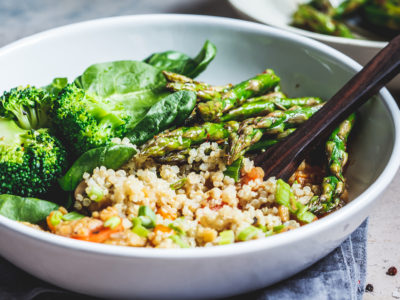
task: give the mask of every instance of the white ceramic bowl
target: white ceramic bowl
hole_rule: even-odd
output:
[[[377,37],[372,34],[370,35],[371,39],[351,39],[326,35],[312,32],[291,26],[292,18],[293,13],[296,11],[298,4],[309,2],[309,0],[229,0],[232,5],[236,10],[247,18],[295,33],[315,39],[325,43],[344,53],[363,65],[366,63],[388,43],[384,41],[371,40]],[[388,86],[391,90],[400,91],[400,76],[397,76]]]
[[[349,169],[347,173],[352,202],[335,213],[302,228],[265,239],[218,247],[173,250],[130,248],[91,243],[69,239],[35,230],[0,216],[0,254],[16,265],[39,278],[68,289],[96,296],[114,298],[203,298],[228,296],[263,287],[288,277],[309,266],[338,246],[368,215],[376,199],[385,189],[395,174],[400,162],[399,135],[399,110],[390,95],[384,88],[377,97],[362,108],[352,140]],[[58,28],[19,41],[0,50],[0,91],[22,84],[44,85],[56,76],[68,76],[72,79],[92,63],[122,59],[143,59],[152,52],[173,49],[195,54],[207,38],[218,46],[217,58],[199,78],[212,83],[238,82],[269,67],[275,69],[282,79],[283,89],[291,96],[310,95],[328,98],[361,67],[357,63],[335,50],[316,41],[258,24],[223,18],[188,15],[145,15],[102,19]]]

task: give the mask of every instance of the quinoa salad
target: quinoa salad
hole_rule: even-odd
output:
[[[193,79],[213,60],[217,49],[207,40],[198,56],[193,58],[176,51],[155,53],[143,61],[116,61],[92,65],[71,83],[65,78],[56,78],[46,87],[17,87],[3,94],[0,101],[0,214],[37,229],[76,240],[122,246],[156,248],[184,248],[218,246],[266,238],[309,224],[345,205],[347,201],[347,188],[344,173],[348,159],[347,140],[355,120],[355,114],[351,115],[334,131],[326,142],[316,147],[287,182],[275,177],[266,178],[264,171],[253,163],[253,157],[285,139],[325,104],[319,97],[291,98],[282,91],[279,78],[271,68],[237,84],[213,85]]]
[[[198,149],[191,151],[187,164],[181,166],[171,165],[162,165],[152,162],[140,163],[136,157],[122,168],[116,171],[103,167],[97,168],[90,174],[85,172],[74,206],[76,210],[92,216],[74,221],[60,221],[56,226],[50,226],[53,233],[64,236],[80,239],[91,239],[89,228],[106,229],[108,235],[101,236],[107,244],[143,247],[176,248],[183,247],[195,247],[219,245],[259,238],[297,228],[302,225],[297,220],[291,217],[288,208],[277,204],[275,197],[278,182],[273,177],[263,182],[263,171],[253,165],[251,160],[245,158],[242,170],[242,180],[237,183],[230,177],[224,175],[225,166],[223,158],[225,154],[216,143],[205,142]],[[312,189],[319,191],[318,186],[294,184],[292,188],[296,201],[306,205],[314,195]],[[142,218],[152,224],[145,227],[141,223]],[[194,163],[198,165],[198,172],[192,171]],[[99,202],[96,198],[98,194],[105,195]],[[67,213],[63,208],[56,213]],[[50,224],[54,216],[54,212],[49,219]]]

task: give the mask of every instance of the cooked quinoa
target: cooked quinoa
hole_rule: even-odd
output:
[[[225,166],[224,162],[225,152],[215,143],[205,142],[196,149],[191,149],[186,164],[181,166],[160,164],[137,155],[127,164],[117,171],[98,166],[91,174],[85,173],[75,195],[76,201],[73,208],[83,214],[92,216],[74,220],[62,221],[49,229],[55,234],[80,239],[101,242],[108,244],[141,247],[173,248],[186,247],[204,247],[261,238],[299,227],[300,223],[292,218],[287,207],[278,204],[275,198],[277,182],[274,176],[263,182],[262,169],[255,167],[251,159],[245,158],[241,172],[241,181],[235,183],[234,179],[224,175]],[[291,187],[292,192],[297,201],[303,204],[308,203],[313,196],[316,186],[294,183]],[[134,221],[140,217],[140,207],[150,208],[155,214],[155,225],[146,228]],[[101,232],[101,240],[91,240],[90,234]],[[108,226],[109,220],[114,220],[113,226]]]

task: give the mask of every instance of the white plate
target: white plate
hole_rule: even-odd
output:
[[[351,39],[326,35],[312,32],[291,26],[292,16],[297,8],[298,4],[309,2],[309,0],[228,0],[236,10],[247,18],[295,33],[315,39],[325,43],[333,47],[351,57],[363,65],[369,61],[373,56],[387,44],[387,42],[379,41],[355,39]],[[400,91],[400,78],[398,75],[389,85],[389,89],[397,91]]]

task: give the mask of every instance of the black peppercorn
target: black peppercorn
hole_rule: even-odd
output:
[[[373,292],[374,287],[373,286],[372,284],[367,284],[365,289],[367,293],[368,292]]]

